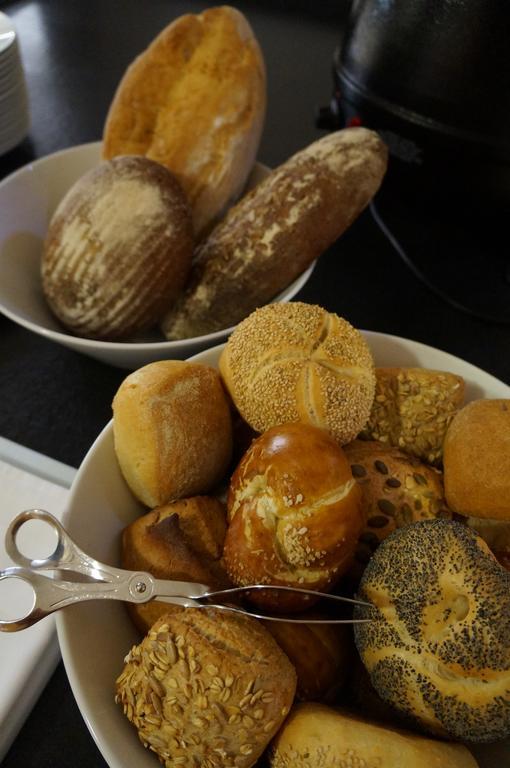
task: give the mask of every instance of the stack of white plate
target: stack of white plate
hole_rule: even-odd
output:
[[[17,37],[13,24],[5,14],[0,11],[0,156],[16,146],[26,136],[29,126],[29,115],[27,93]]]

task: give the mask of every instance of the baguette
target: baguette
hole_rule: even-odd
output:
[[[308,146],[272,172],[230,210],[225,218],[196,249],[191,276],[183,296],[172,306],[162,324],[163,333],[169,340],[193,337],[227,328],[237,323],[258,307],[272,300],[307,268],[341,235],[363,210],[378,189],[386,169],[387,149],[377,134],[364,128],[349,128],[328,135]]]

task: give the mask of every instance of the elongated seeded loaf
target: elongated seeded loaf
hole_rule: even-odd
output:
[[[195,251],[194,264],[186,292],[169,311],[162,324],[163,330],[168,339],[188,338],[227,328],[237,323],[258,307],[270,301],[299,275],[341,235],[363,210],[378,189],[385,172],[387,160],[387,149],[376,133],[363,128],[350,128],[329,135],[313,143],[273,171],[253,190],[240,200]]]

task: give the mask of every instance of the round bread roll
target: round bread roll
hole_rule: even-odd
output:
[[[80,336],[101,339],[118,339],[127,338],[158,322],[162,314],[181,292],[191,267],[193,240],[190,210],[180,185],[174,176],[164,167],[143,157],[120,157],[108,162],[102,163],[81,177],[70,189],[57,208],[50,222],[44,245],[41,265],[43,290],[51,310],[67,329]]]
[[[163,505],[174,499],[194,495],[208,494],[221,480],[229,464],[232,448],[232,428],[230,406],[216,369],[201,364],[172,360],[150,363],[128,375],[121,384],[113,400],[113,431],[115,452],[125,480],[136,497],[150,508]]]
[[[510,574],[501,567],[483,540],[461,523],[448,520],[437,519],[417,522],[396,530],[380,545],[365,569],[359,592],[361,598],[372,603],[372,608],[355,607],[355,618],[370,618],[374,620],[354,626],[356,644],[374,687],[381,698],[414,722],[432,733],[468,742],[489,742],[510,736]]]
[[[258,309],[241,322],[229,338],[220,358],[220,371],[232,398],[241,415],[257,432],[263,432],[271,427],[289,422],[302,421],[328,430],[340,444],[348,443],[358,435],[369,416],[374,394],[375,382],[373,359],[369,348],[361,333],[344,319],[317,306],[299,302],[271,304]]]
[[[227,504],[229,520],[223,555],[226,568],[232,581],[237,585],[268,584],[321,591],[329,589],[347,569],[351,563],[358,537],[364,525],[361,509],[361,492],[353,478],[346,458],[341,448],[325,430],[298,422],[273,428],[255,440],[240,462],[231,480]],[[311,596],[261,591],[253,594],[253,601],[281,612],[300,610],[312,603]]]
[[[348,625],[297,623],[267,621],[263,623],[292,663],[296,671],[297,677],[296,698],[303,701],[333,701],[347,680],[347,673],[356,655],[352,635],[352,628]],[[320,615],[312,611],[302,615],[302,618],[320,618]]]
[[[504,520],[510,520],[510,399],[488,399],[471,401],[456,414],[447,431],[444,444],[444,476],[446,499],[448,504],[453,511],[466,516]]]
[[[402,767],[409,768],[477,768],[477,763],[465,746],[436,741],[408,732],[371,723],[342,711],[316,703],[296,704],[271,746],[270,768],[337,768],[341,767],[392,768]]]
[[[510,571],[510,520],[492,520],[485,518],[475,518],[469,517],[465,519],[466,524],[482,538],[503,567]]]
[[[266,79],[263,55],[248,21],[240,11],[228,6],[221,6],[196,14],[186,14],[172,21],[130,65],[119,84],[107,116],[103,139],[104,158],[135,154],[144,155],[166,166],[176,174],[184,189],[192,208],[195,234],[199,237],[241,192],[254,163],[264,123],[266,103]]]
[[[226,530],[226,511],[224,505],[215,497],[198,496],[174,501],[141,516],[124,529],[122,537],[121,564],[125,569],[147,571],[157,578],[202,583],[214,589],[222,589],[231,585],[221,561],[223,546]],[[145,603],[127,603],[127,608],[137,628],[145,635],[157,619],[165,613],[172,613],[183,609],[168,603],[154,600]]]
[[[439,516],[451,518],[451,513],[446,506],[441,471],[422,463],[419,459],[378,441],[356,440],[343,447],[351,468],[352,473],[362,491],[363,514],[366,520],[365,528],[359,539],[355,557],[359,568],[363,568],[379,544],[383,540],[396,528],[418,520],[435,518]]]
[[[124,669],[116,682],[116,699],[137,730],[141,742],[154,752],[165,765],[186,768],[221,766],[225,768],[248,768],[255,763],[288,714],[295,694],[296,676],[292,665],[271,636],[259,622],[247,616],[213,609],[188,609],[178,614],[163,616],[152,628],[141,644],[132,648],[127,657]]]

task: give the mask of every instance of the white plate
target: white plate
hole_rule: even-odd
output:
[[[110,768],[157,768],[158,762],[153,754],[144,750],[137,738],[136,733],[114,701],[114,681],[122,669],[124,655],[138,639],[123,605],[97,602],[73,607],[57,615],[57,627],[64,663],[77,703],[95,741]],[[114,565],[118,565],[119,543],[122,529],[144,510],[133,498],[122,477],[115,457],[111,422],[101,433],[86,456],[73,484],[64,523],[81,548],[96,558]],[[464,377],[467,387],[467,400],[484,397],[510,398],[510,387],[483,371],[449,354],[416,342],[373,332],[366,332],[365,336],[371,348],[377,365],[425,367],[454,372]],[[480,768],[500,768],[510,764],[510,742],[469,748],[479,758]],[[196,361],[216,365],[222,345],[194,357]]]
[[[76,180],[100,161],[101,142],[95,142],[66,149],[38,160],[20,169],[0,183],[0,312],[27,329],[66,347],[119,367],[133,369],[158,359],[173,358],[182,359],[226,340],[232,328],[202,336],[178,341],[165,341],[163,335],[145,338],[136,343],[98,341],[80,338],[65,332],[51,313],[46,303],[42,290],[39,271],[42,246],[51,217],[58,203]],[[314,264],[273,301],[279,302],[291,300],[308,280],[313,270]],[[257,163],[247,185],[254,185],[267,174],[268,169]]]

